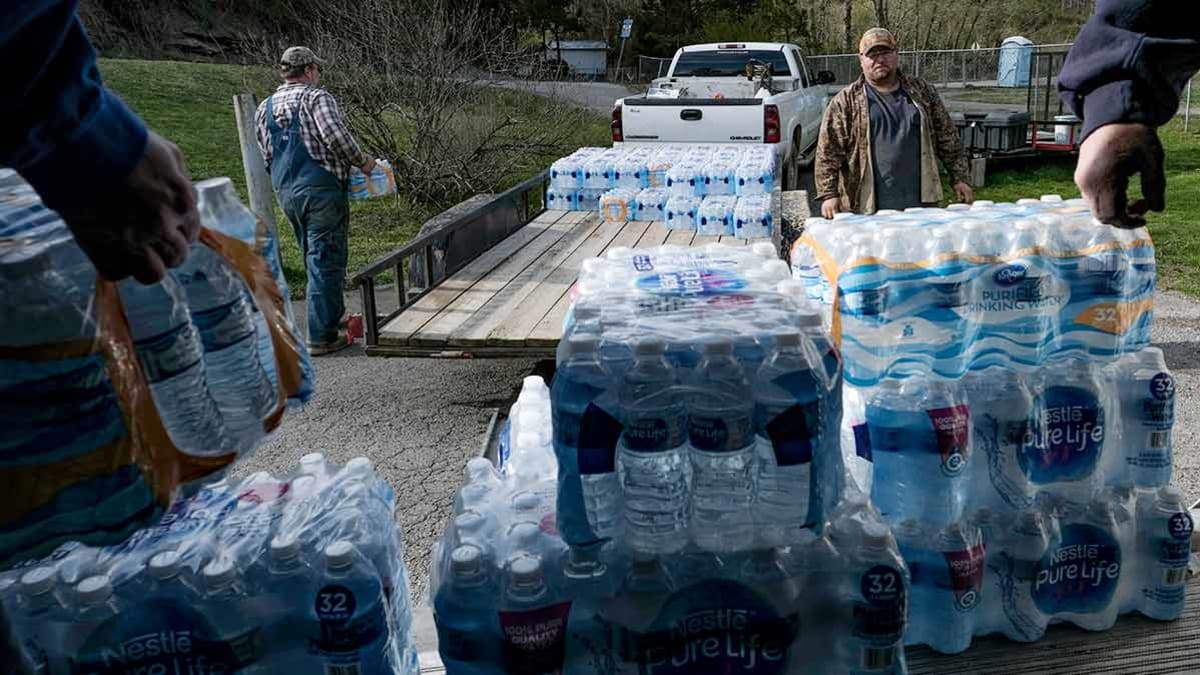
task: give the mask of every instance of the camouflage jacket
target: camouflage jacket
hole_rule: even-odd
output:
[[[822,121],[814,165],[816,191],[819,201],[837,197],[841,199],[841,210],[867,214],[875,212],[875,183],[870,148],[871,138],[865,79],[861,76],[832,98]],[[968,164],[958,132],[936,90],[924,81],[900,73],[901,86],[918,108],[921,118],[921,199],[924,204],[935,205],[942,200],[942,189],[937,163],[940,158],[953,183],[969,182]]]

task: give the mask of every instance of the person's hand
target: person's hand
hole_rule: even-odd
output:
[[[823,201],[821,205],[821,213],[824,218],[829,219],[833,219],[834,215],[840,211],[840,198],[831,198]]]
[[[969,204],[973,203],[974,197],[972,188],[966,182],[959,182],[953,185],[953,189],[958,200],[963,203]]]
[[[359,167],[363,174],[369,176],[373,172],[376,167],[376,160],[373,158],[368,158],[365,164]]]
[[[1163,170],[1164,154],[1161,143],[1154,128],[1139,123],[1117,123],[1098,127],[1081,144],[1074,179],[1094,217],[1101,222],[1122,227],[1139,227],[1144,225],[1144,215],[1148,210],[1161,211],[1165,208],[1165,192],[1166,182]],[[1143,198],[1129,205],[1127,194],[1129,179],[1135,173],[1140,174]]]
[[[57,209],[81,248],[93,263],[101,277],[115,281],[131,276],[143,284],[155,283],[165,275],[166,269],[177,266],[185,260],[190,246],[196,239],[201,228],[195,195],[182,154],[176,145],[150,131],[144,155],[131,174],[125,178],[119,188],[104,196],[99,203],[68,205]]]

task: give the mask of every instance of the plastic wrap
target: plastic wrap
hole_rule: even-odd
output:
[[[376,165],[370,176],[366,176],[358,167],[351,167],[348,182],[347,193],[350,200],[365,200],[397,194],[397,188],[393,168],[388,160],[377,160]]]
[[[770,194],[755,194],[738,198],[734,208],[733,218],[734,232],[735,237],[739,239],[769,238],[773,229],[773,201]]]
[[[701,235],[715,236],[734,235],[734,209],[738,198],[728,195],[705,197],[698,209],[697,216],[697,233]]]
[[[431,594],[442,662],[448,674],[471,673],[487,675],[559,672],[575,675],[631,675],[650,672],[682,673],[757,672],[840,675],[867,666],[871,672],[898,674],[906,672],[903,647],[908,574],[892,536],[868,505],[849,501],[839,506],[822,536],[803,529],[787,548],[760,548],[721,555],[689,549],[670,556],[647,557],[634,553],[621,541],[570,547],[560,536],[554,511],[544,512],[536,495],[553,494],[554,482],[540,483],[498,476],[487,460],[473,459],[466,467],[466,483],[457,497],[454,518],[434,548]],[[539,508],[521,512],[523,502],[537,503]]]
[[[399,529],[392,516],[393,492],[362,457],[342,467],[327,465],[319,453],[303,457],[299,470],[279,479],[261,471],[246,478],[208,484],[173,502],[157,525],[136,531],[121,545],[96,548],[69,542],[47,557],[0,574],[0,599],[34,672],[72,672],[86,664],[120,663],[120,672],[204,673],[261,672],[324,675],[338,671],[366,675],[417,674],[416,655],[410,637],[411,611]]]
[[[633,220],[644,221],[661,221],[666,220],[666,207],[668,199],[667,190],[659,188],[646,188],[639,192],[636,199],[636,210],[633,215]]]
[[[637,191],[619,188],[605,192],[599,199],[599,206],[600,218],[602,222],[623,222],[635,219],[637,208]]]
[[[5,290],[2,310],[8,330],[0,331],[0,410],[7,430],[0,448],[0,484],[8,495],[0,522],[0,563],[47,554],[56,546],[86,531],[86,543],[105,544],[117,541],[158,516],[180,485],[222,470],[280,424],[286,401],[305,392],[307,354],[289,318],[287,301],[271,273],[265,251],[273,250],[271,240],[259,239],[253,216],[243,225],[260,250],[212,229],[214,205],[203,182],[199,187],[204,230],[189,263],[205,259],[212,270],[230,279],[241,314],[221,314],[239,319],[241,354],[259,365],[260,384],[239,405],[236,391],[212,391],[208,338],[232,334],[230,321],[206,322],[209,313],[195,313],[179,302],[185,296],[174,274],[153,288],[98,281],[95,271],[55,213],[44,210],[35,194],[22,183],[11,183],[0,194],[0,273]],[[259,415],[236,434],[228,433],[227,411]],[[146,301],[160,304],[159,309],[129,304],[131,292],[158,291]],[[242,370],[238,383],[253,382],[252,372]],[[214,405],[222,419],[213,420]]]
[[[694,231],[696,227],[696,218],[701,200],[691,196],[670,196],[667,202],[666,211],[666,225],[668,229],[690,230]]]
[[[928,209],[811,222],[793,251],[793,274],[809,298],[824,302],[826,320],[841,343],[846,375],[841,439],[851,487],[865,492],[895,530],[914,577],[909,640],[947,653],[965,650],[975,635],[999,632],[1021,642],[1039,639],[1050,621],[1070,622],[1089,630],[1107,630],[1119,614],[1135,611],[1160,619],[1176,618],[1183,609],[1182,541],[1193,529],[1181,495],[1171,486],[1175,383],[1160,350],[1148,346],[1155,273],[1153,249],[1145,230],[1119,230],[1093,221],[1080,201],[1048,197],[1011,204],[977,202],[972,208]]]

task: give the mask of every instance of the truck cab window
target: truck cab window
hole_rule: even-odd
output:
[[[713,50],[711,51],[692,51],[681,53],[672,72],[673,77],[723,77],[743,75],[748,61],[755,60],[765,62],[771,66],[773,75],[777,77],[789,77],[790,71],[783,51],[747,50]]]

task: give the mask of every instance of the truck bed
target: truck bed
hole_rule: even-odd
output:
[[[601,222],[596,212],[546,211],[444,281],[381,328],[377,345],[368,349],[376,355],[466,357],[553,356],[570,301],[569,291],[574,282],[583,259],[598,256],[613,247],[652,247],[667,243],[693,248],[717,241],[732,246],[746,246],[749,242],[732,237],[700,236],[691,231],[668,230],[662,221]]]

